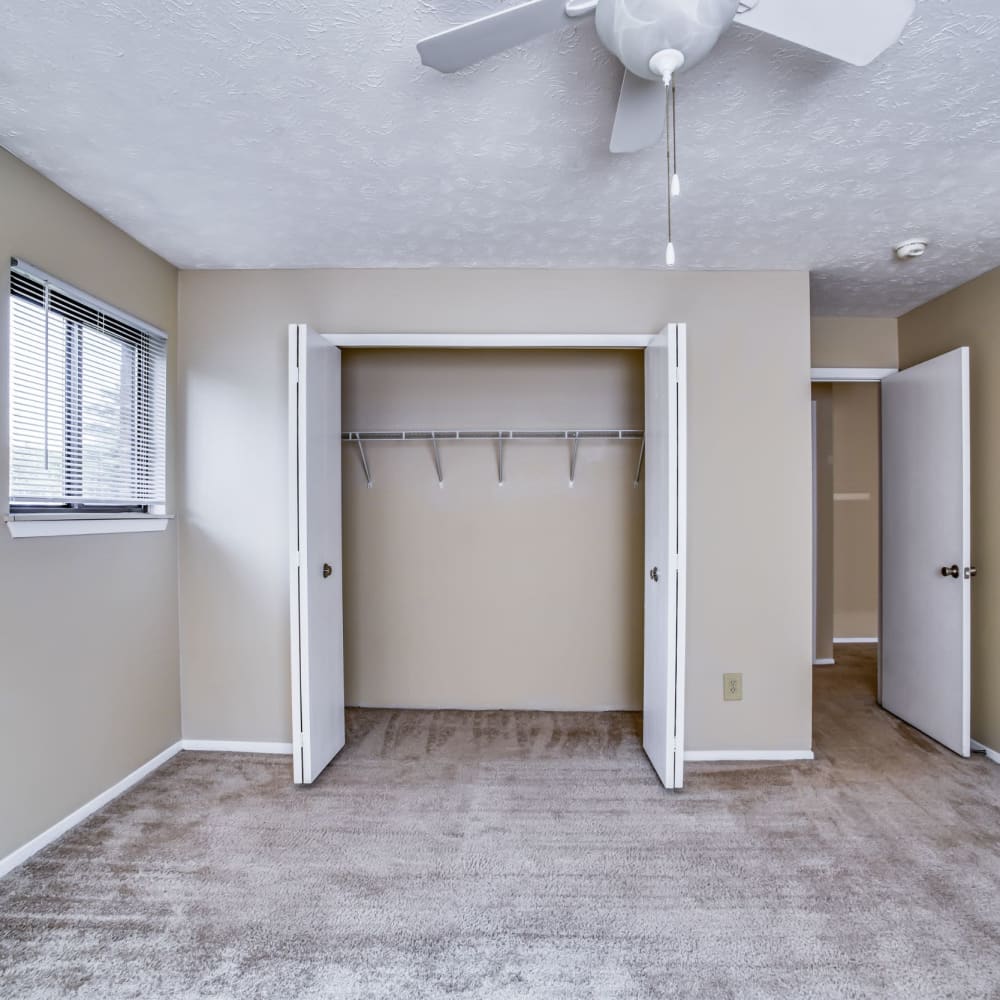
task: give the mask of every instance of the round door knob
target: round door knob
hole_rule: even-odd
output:
[[[659,574],[658,567],[654,566],[650,571],[650,577],[653,582],[659,582]]]
[[[322,575],[324,579],[325,579],[331,576],[333,571],[331,565],[327,563],[323,563]]]
[[[969,566],[971,567],[966,567],[964,573],[965,579],[971,579],[977,576],[978,572],[977,568],[974,566]]]
[[[959,578],[960,572],[958,565],[953,565],[949,567],[942,567],[941,571],[941,575],[945,577],[951,577],[957,579]]]

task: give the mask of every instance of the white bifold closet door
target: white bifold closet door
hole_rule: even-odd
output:
[[[289,414],[290,418],[291,628],[294,783],[312,783],[345,744],[341,502],[341,351],[302,324],[290,326]]]
[[[685,559],[686,537],[686,328],[682,325],[672,325],[655,337],[645,351],[645,560],[643,748],[665,788],[682,788],[683,782],[684,671],[686,570]]]
[[[975,571],[971,561],[971,518],[969,349],[962,347],[881,380],[882,437],[882,619],[880,661],[880,702],[887,710],[963,757],[970,754],[971,590]]]

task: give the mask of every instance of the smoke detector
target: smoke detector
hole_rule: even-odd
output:
[[[916,238],[902,241],[893,248],[895,255],[899,260],[904,261],[918,258],[924,255],[928,248],[928,242],[926,239]]]

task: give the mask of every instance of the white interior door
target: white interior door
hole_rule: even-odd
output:
[[[970,755],[971,589],[971,544],[969,374],[969,348],[961,348],[882,380],[882,583],[881,702],[884,708],[959,754]]]
[[[686,510],[686,452],[685,327],[673,324],[652,340],[645,353],[645,558],[643,747],[665,788],[681,788],[683,782],[684,661]]]
[[[290,326],[290,464],[292,692],[293,720],[294,782],[310,784],[345,744],[341,507],[341,401],[340,350],[303,325]]]

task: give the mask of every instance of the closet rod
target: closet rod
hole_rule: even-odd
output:
[[[504,442],[514,440],[564,440],[571,443],[569,474],[569,487],[575,486],[578,451],[581,440],[639,440],[641,444],[634,485],[639,486],[645,446],[644,431],[630,429],[592,430],[486,430],[464,431],[459,430],[439,431],[348,431],[342,433],[343,442],[357,444],[368,488],[372,487],[372,477],[364,447],[364,441],[417,441],[430,442],[439,486],[443,487],[444,482],[439,443],[446,440],[459,440],[496,441],[498,485],[504,486]]]
[[[576,439],[642,440],[645,433],[641,430],[623,429],[619,430],[471,430],[403,431],[344,431],[342,437],[345,442],[378,441],[426,441],[461,440],[516,440],[543,439],[572,440]]]

